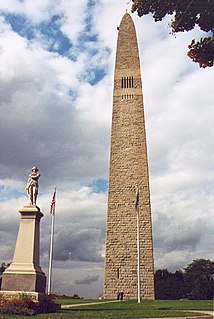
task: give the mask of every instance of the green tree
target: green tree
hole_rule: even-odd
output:
[[[188,45],[189,50],[187,54],[194,62],[198,62],[200,67],[204,68],[207,67],[212,67],[214,64],[214,1],[212,0],[149,0],[132,0],[133,3],[132,8],[132,12],[136,11],[139,17],[152,13],[155,22],[160,21],[167,15],[173,15],[173,18],[171,22],[172,33],[188,31],[192,30],[197,24],[201,30],[207,34],[202,36],[200,40],[193,39],[189,46]]]
[[[169,272],[166,268],[162,270],[157,270],[155,274],[155,295],[156,299],[176,300],[181,298],[186,294],[186,290],[183,273],[181,270],[177,271],[174,273]]]
[[[4,271],[5,271],[8,266],[9,268],[10,263],[6,264],[7,263],[3,262],[0,267],[0,289],[1,287],[2,279],[2,275]]]
[[[209,260],[203,259],[196,259],[198,260],[193,260],[193,262],[189,264],[185,269],[184,267],[184,278],[189,292],[190,292],[194,299],[207,299],[209,300],[214,298],[214,262]]]
[[[7,263],[3,262],[0,267],[0,275],[2,275],[5,270],[10,266],[10,263],[6,264]]]

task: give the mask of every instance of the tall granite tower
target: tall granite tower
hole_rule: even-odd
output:
[[[114,81],[112,126],[108,199],[108,205],[106,239],[105,275],[104,292],[105,298],[116,298],[118,292],[123,292],[126,299],[136,299],[138,295],[138,261],[137,238],[137,215],[135,211],[136,193],[137,188],[139,191],[139,215],[140,271],[140,295],[142,299],[154,299],[154,272],[151,217],[150,198],[148,168],[145,125],[144,120],[144,110],[139,55],[135,27],[130,15],[127,12],[123,17],[119,27],[117,46]]]

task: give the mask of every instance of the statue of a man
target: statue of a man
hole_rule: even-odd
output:
[[[40,174],[38,169],[35,165],[31,170],[31,174],[29,176],[25,190],[26,190],[30,201],[31,206],[32,205],[36,205],[36,203],[38,192],[39,185],[38,180],[40,176]]]

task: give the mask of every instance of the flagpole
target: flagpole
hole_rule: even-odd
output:
[[[137,210],[137,247],[138,263],[138,268],[137,266],[138,270],[138,303],[140,303],[140,247],[139,232],[139,207]]]
[[[53,198],[51,205],[51,210],[50,212],[52,216],[51,233],[50,245],[49,262],[48,282],[48,287],[47,292],[49,296],[51,293],[51,288],[52,272],[52,268],[53,252],[53,248],[54,234],[55,216],[55,203],[56,187],[55,188]]]
[[[136,198],[135,207],[137,218],[137,268],[138,286],[138,290],[137,288],[138,294],[138,302],[139,304],[141,300],[140,295],[140,245],[139,222],[139,189],[137,186]]]

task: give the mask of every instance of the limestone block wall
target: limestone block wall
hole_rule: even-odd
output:
[[[139,191],[139,211],[140,245],[141,298],[146,299],[154,299],[154,276],[151,217],[148,165],[147,157],[146,136],[144,118],[144,112],[140,66],[136,34],[134,25],[130,15],[126,13],[121,22],[119,29],[116,58],[113,99],[110,163],[106,239],[105,275],[104,292],[105,298],[116,298],[118,292],[123,291],[126,299],[132,298],[137,298],[137,227],[135,207],[136,193],[136,185],[138,185]]]

